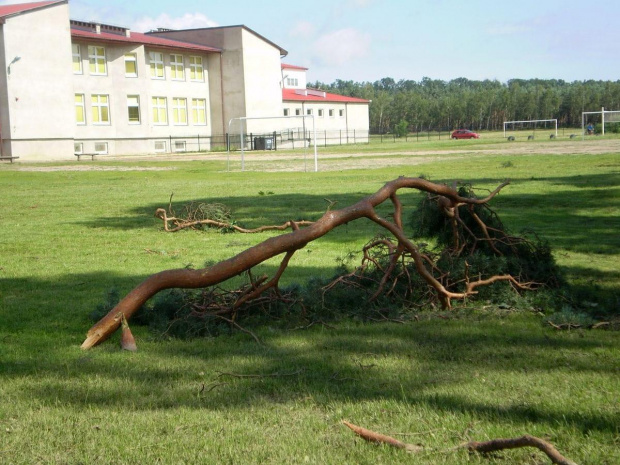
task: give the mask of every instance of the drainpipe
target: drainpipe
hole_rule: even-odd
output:
[[[221,103],[222,111],[221,109],[222,127],[222,131],[226,130],[225,122],[226,122],[225,116],[224,97],[224,88],[223,65],[223,52],[218,52],[220,53],[219,57],[220,71],[220,85],[221,99]]]
[[[345,102],[345,119],[346,133],[347,145],[349,142],[349,135],[348,130],[349,132],[348,119],[348,104],[349,103]]]
[[[305,122],[306,120],[305,115],[306,117],[305,108],[305,102],[302,101],[302,122],[303,134],[304,148],[305,148],[307,143],[306,136],[306,124]]]

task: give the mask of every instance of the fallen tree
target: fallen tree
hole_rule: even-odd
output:
[[[447,185],[434,183],[422,178],[401,177],[387,183],[375,193],[346,208],[328,211],[316,222],[285,222],[286,227],[292,228],[292,232],[271,238],[228,259],[204,269],[178,269],[163,271],[152,275],[135,288],[89,330],[81,349],[88,349],[105,340],[118,329],[123,319],[128,319],[149,299],[160,291],[173,288],[188,289],[206,288],[217,285],[254,267],[275,256],[284,255],[275,276],[251,280],[251,285],[242,292],[237,293],[234,302],[214,313],[218,315],[233,314],[242,305],[259,297],[268,290],[277,290],[279,281],[295,252],[340,226],[361,218],[367,218],[384,228],[393,238],[373,240],[365,252],[365,261],[356,272],[362,272],[371,261],[381,273],[377,295],[389,287],[388,292],[395,287],[400,275],[411,282],[411,271],[403,267],[394,279],[393,272],[407,258],[412,264],[412,269],[426,284],[443,308],[450,309],[453,300],[463,300],[478,293],[478,288],[505,281],[517,290],[534,289],[538,283],[531,281],[522,282],[520,275],[500,274],[470,276],[468,263],[464,261],[463,277],[455,281],[444,271],[437,266],[438,261],[410,239],[403,226],[403,208],[397,192],[402,189],[415,189],[425,192],[451,226],[451,246],[445,256],[459,258],[467,247],[471,251],[484,246],[490,248],[493,254],[500,256],[504,254],[503,250],[516,248],[522,243],[521,239],[512,237],[493,227],[488,227],[474,207],[484,206],[510,183],[504,182],[483,198],[477,198]],[[387,201],[391,202],[393,209],[390,220],[381,217],[375,208]],[[368,251],[376,247],[387,249],[387,265],[378,261]],[[469,212],[474,225],[468,224],[461,217],[461,208]],[[476,234],[473,229],[476,224],[480,233]],[[166,223],[165,209],[161,217]]]

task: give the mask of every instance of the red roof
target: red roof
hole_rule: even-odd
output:
[[[282,63],[281,66],[282,69],[286,69],[303,70],[308,70],[308,68],[303,67],[299,66]]]
[[[298,92],[304,92],[304,89],[282,89],[282,95],[283,101],[315,102],[326,102],[349,103],[369,103],[369,100],[345,96],[314,90],[312,94],[302,95]],[[313,95],[315,94],[322,94],[320,95]]]
[[[57,3],[64,3],[61,1],[55,0],[57,1],[47,1],[27,3],[16,4],[6,5],[0,6],[0,18],[1,18],[35,9]]]
[[[192,50],[206,52],[221,52],[221,50],[213,47],[178,41],[157,36],[134,32],[130,32],[130,37],[118,34],[104,32],[98,33],[72,28],[71,35],[74,38],[78,38],[108,42],[130,43],[155,46],[163,48],[179,49]]]

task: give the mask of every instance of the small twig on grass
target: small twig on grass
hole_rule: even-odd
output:
[[[597,329],[606,327],[611,325],[611,322],[600,322],[593,325],[592,325],[591,329]]]
[[[233,320],[224,317],[220,315],[213,315],[216,317],[226,321],[227,322],[231,324],[241,331],[252,336],[259,345],[263,345],[262,341],[251,331],[244,328],[237,323]]]
[[[343,420],[343,424],[347,426],[359,436],[365,440],[370,442],[387,444],[397,448],[404,449],[410,452],[418,452],[424,449],[420,446],[404,443],[392,437],[371,431]]]
[[[566,330],[577,329],[581,328],[581,325],[570,323],[556,324],[552,323],[550,320],[546,322],[555,329],[558,330]]]
[[[471,441],[447,450],[446,452],[457,451],[455,450],[466,449],[471,452],[486,453],[509,449],[528,447],[533,447],[537,448],[546,454],[553,464],[558,465],[577,465],[573,461],[562,456],[552,444],[540,438],[532,436],[526,434],[520,437],[514,438],[503,438],[480,442],[476,441]],[[421,446],[403,443],[395,438],[360,427],[343,420],[342,423],[348,427],[361,437],[367,441],[382,444],[387,444],[397,448],[404,449],[410,452],[419,452],[425,449]]]
[[[221,386],[225,386],[229,384],[230,383],[223,382],[221,383],[213,383],[207,390],[206,388],[206,392],[210,392],[216,388]],[[203,388],[200,392],[202,393],[204,390],[204,385],[203,383]]]

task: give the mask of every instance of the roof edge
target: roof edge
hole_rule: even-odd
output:
[[[18,16],[32,12],[44,9],[61,4],[68,4],[68,0],[54,0],[47,2],[31,2],[30,4],[37,4],[39,5],[29,8],[25,7],[24,9],[10,13],[4,15],[0,17],[0,24],[5,24],[6,19]],[[22,5],[30,5],[26,3]]]
[[[144,34],[150,35],[165,34],[165,32],[197,31],[200,30],[211,30],[222,29],[239,28],[244,29],[270,44],[279,50],[281,57],[288,56],[288,51],[286,50],[252,29],[242,24],[237,25],[222,26],[208,27],[199,28],[181,29],[175,29],[168,31],[149,31]]]

